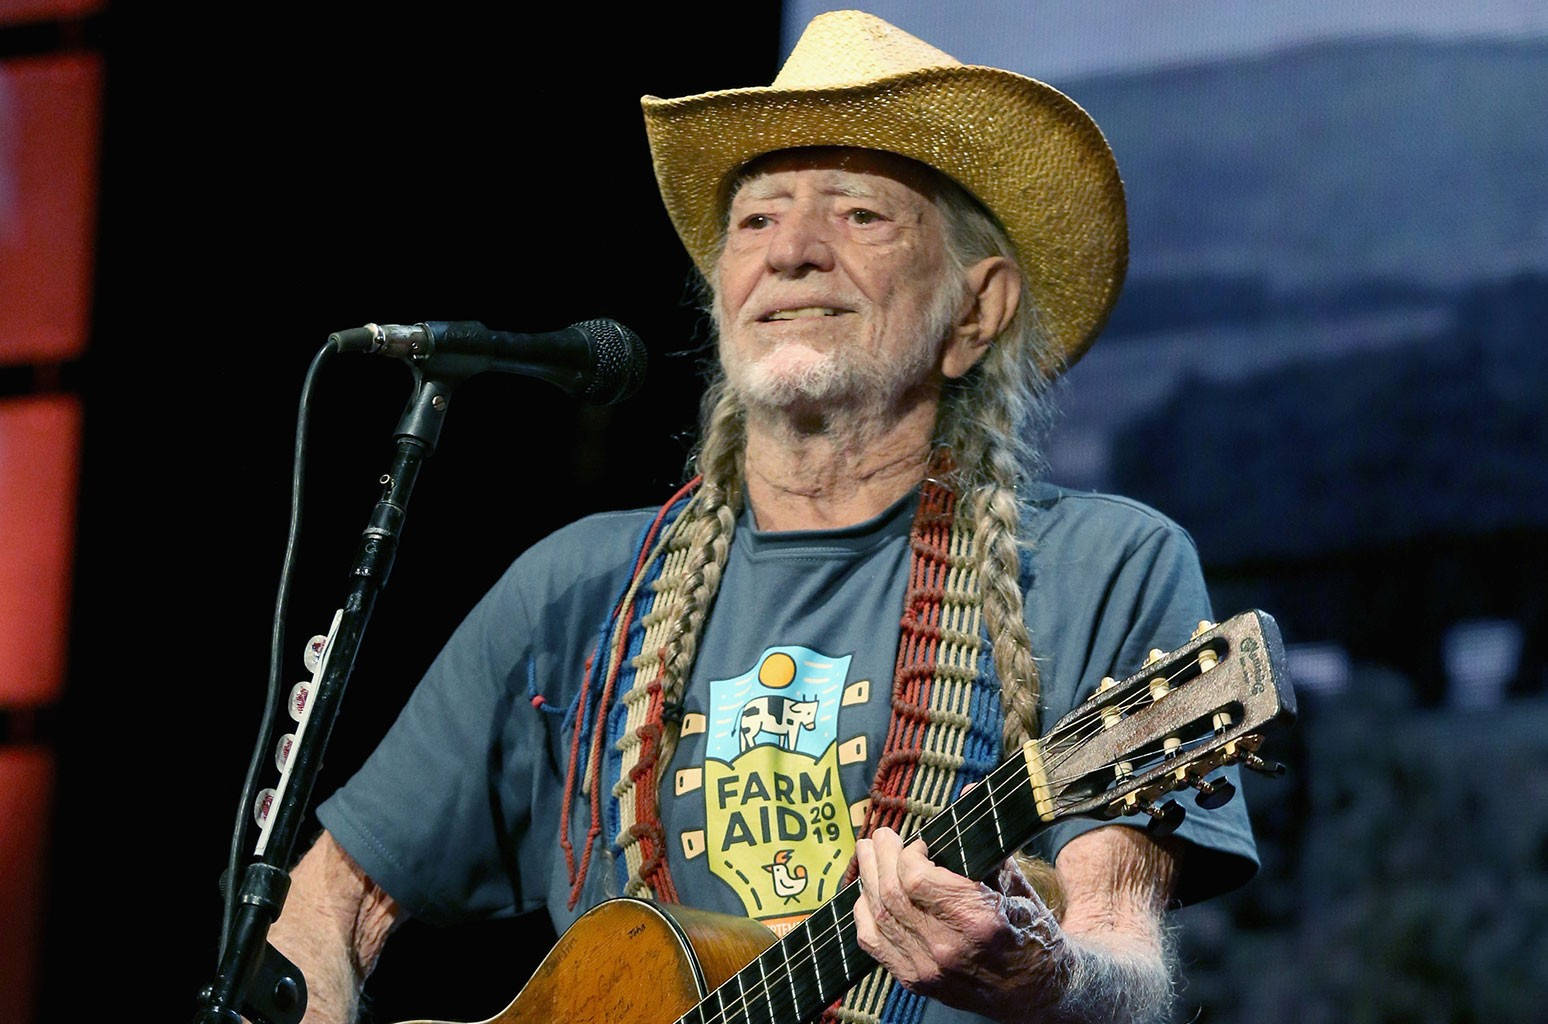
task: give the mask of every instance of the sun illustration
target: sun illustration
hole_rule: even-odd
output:
[[[764,686],[777,689],[787,687],[793,680],[796,673],[796,664],[790,655],[780,652],[773,652],[763,661],[758,670],[758,680]]]

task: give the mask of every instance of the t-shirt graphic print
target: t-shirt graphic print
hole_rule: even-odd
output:
[[[799,645],[768,647],[750,668],[735,677],[709,680],[706,707],[684,715],[683,735],[704,731],[703,765],[678,769],[674,782],[674,796],[703,792],[704,830],[688,830],[679,837],[684,854],[690,861],[704,855],[708,870],[735,892],[747,914],[782,935],[831,898],[839,887],[854,851],[857,826],[864,819],[866,792],[847,792],[858,787],[858,772],[842,770],[866,762],[869,740],[864,731],[844,732],[845,708],[867,705],[872,697],[869,679],[849,680],[852,655],[831,655]]]

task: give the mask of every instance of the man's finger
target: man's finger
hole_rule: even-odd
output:
[[[880,961],[881,944],[876,919],[862,880],[861,887],[861,896],[854,905],[853,912],[856,928],[856,939],[861,948]]]
[[[873,911],[879,891],[877,876],[876,860],[873,842],[868,838],[862,838],[856,842],[856,862],[862,902],[871,902]]]
[[[901,851],[901,841],[896,832],[886,828],[879,828],[872,833],[871,844],[875,859],[876,895],[882,909],[892,916],[906,919],[911,916],[912,905],[903,890],[898,875],[898,858]]]

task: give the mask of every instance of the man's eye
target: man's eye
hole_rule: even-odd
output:
[[[770,218],[766,215],[760,214],[751,214],[741,220],[739,227],[746,229],[758,230],[768,226],[771,222]]]
[[[868,209],[862,208],[857,208],[850,211],[848,216],[851,221],[856,224],[864,225],[873,223],[883,219],[880,214]]]

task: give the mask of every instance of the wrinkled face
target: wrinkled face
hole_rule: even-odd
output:
[[[726,242],[719,261],[715,312],[720,334],[720,355],[729,383],[749,406],[783,410],[841,406],[879,409],[939,383],[940,351],[963,298],[962,280],[948,259],[943,217],[929,193],[928,172],[903,158],[868,150],[824,149],[782,152],[760,160],[731,201]]]

